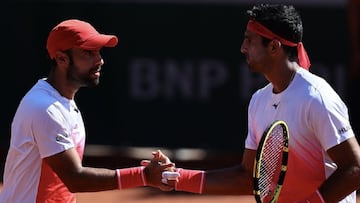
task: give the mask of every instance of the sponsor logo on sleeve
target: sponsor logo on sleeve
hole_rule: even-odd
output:
[[[350,130],[351,130],[351,126],[347,126],[343,127],[339,129],[338,128],[338,133],[341,134],[343,134]]]

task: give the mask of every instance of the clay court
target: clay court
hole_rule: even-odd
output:
[[[246,203],[251,203],[255,202],[253,197],[223,196],[213,196],[205,195],[189,194],[185,194],[181,192],[163,192],[153,188],[138,188],[136,189],[132,189],[121,191],[115,191],[92,193],[84,193],[78,195],[78,203],[100,203],[98,202],[107,203],[117,203],[121,202],[126,203],[187,203],[237,203],[241,202]]]
[[[247,203],[251,203],[255,202],[253,197],[222,196],[211,196],[205,195],[187,194],[180,192],[165,192],[158,190],[154,188],[138,188],[134,189],[130,189],[121,191],[116,190],[112,191],[99,192],[91,193],[79,193],[77,199],[77,203],[170,203],[207,203],[240,203],[238,202]],[[1,183],[0,185],[0,192],[1,190]]]
[[[180,192],[163,192],[159,190],[152,188],[137,188],[135,189],[130,189],[122,191],[111,191],[91,193],[78,193],[78,203],[121,203],[119,202],[126,203],[181,203],[237,203],[255,203],[253,196],[217,196],[207,195],[187,194]],[[357,202],[360,202],[360,198],[358,196]],[[1,191],[1,184],[0,189]]]
[[[207,195],[185,194],[177,192],[169,192],[165,193],[151,188],[140,188],[136,189],[132,189],[125,191],[115,191],[107,192],[91,193],[78,194],[78,203],[100,203],[98,202],[107,203],[121,203],[119,202],[128,203],[254,203],[255,201],[252,196],[213,196]],[[358,195],[357,202],[360,202],[360,198]]]

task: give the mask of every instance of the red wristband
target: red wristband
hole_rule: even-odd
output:
[[[189,192],[202,194],[204,189],[205,181],[205,171],[199,170],[191,170],[179,168],[177,170],[180,174],[180,178],[179,176],[178,181],[175,186],[175,190],[180,191],[184,191]]]
[[[141,186],[146,186],[146,182],[145,178],[144,169],[146,167],[139,166],[141,167],[135,167],[120,169],[116,169],[116,172],[118,180],[118,189],[122,189],[133,188]]]

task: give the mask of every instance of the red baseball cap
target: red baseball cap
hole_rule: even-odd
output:
[[[74,19],[69,19],[71,20],[66,20],[60,23],[51,30],[48,37],[46,47],[48,51],[50,58],[53,59],[57,51],[63,51],[67,50],[71,48],[79,48],[89,50],[98,50],[104,47],[112,47],[116,46],[118,42],[118,38],[114,35],[100,34],[93,26],[86,22],[80,20]]]

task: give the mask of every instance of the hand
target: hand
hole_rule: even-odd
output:
[[[165,184],[161,181],[162,179],[162,172],[165,171],[174,171],[175,169],[175,164],[170,161],[170,159],[159,150],[155,151],[157,152],[152,152],[153,158],[150,160],[142,160],[141,163],[142,166],[146,166],[145,171],[147,185],[159,188],[164,191],[170,191],[174,189],[174,187],[170,185]]]

